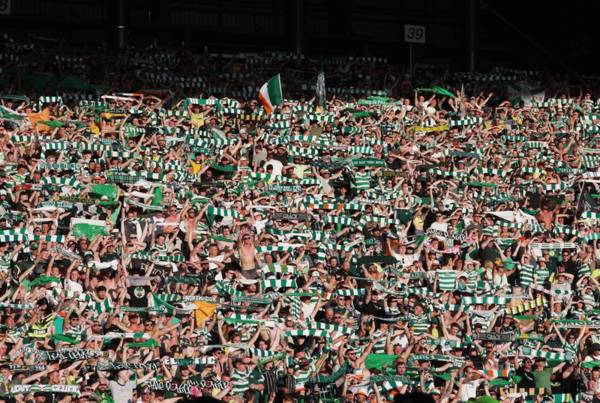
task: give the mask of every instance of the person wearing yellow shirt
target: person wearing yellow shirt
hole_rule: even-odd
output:
[[[209,113],[213,108],[212,106],[202,110],[199,105],[194,105],[190,104],[188,107],[191,122],[194,127],[199,128],[204,127],[205,123],[205,115]]]
[[[194,175],[200,180],[200,175],[204,174],[208,170],[211,168],[211,159],[205,159],[203,155],[198,153],[199,154],[195,154],[194,158],[189,160],[190,166],[191,174]]]
[[[415,230],[415,234],[419,235],[424,233],[424,231],[425,217],[421,208],[418,208],[416,212],[415,213],[413,220],[413,225]]]
[[[195,154],[194,158],[190,159],[191,173],[193,174],[197,174],[201,171],[202,167],[202,163],[203,163],[201,154]]]

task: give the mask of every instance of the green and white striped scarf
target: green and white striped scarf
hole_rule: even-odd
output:
[[[505,305],[508,301],[508,299],[504,297],[492,297],[477,296],[473,297],[461,297],[461,304],[466,305],[484,304],[501,305]]]
[[[545,305],[545,300],[540,296],[535,299],[527,301],[523,301],[511,307],[508,307],[504,309],[505,314],[515,315],[542,307]]]
[[[303,244],[280,244],[276,245],[258,246],[255,249],[256,253],[261,253],[282,252],[291,252],[295,249],[304,246]]]
[[[22,304],[16,303],[0,302],[0,308],[6,308],[18,310],[26,310],[33,309],[35,305],[28,303]]]
[[[81,183],[74,177],[43,177],[40,184],[46,186],[56,186],[63,187],[67,186],[78,189],[81,189],[82,187]]]
[[[44,104],[57,103],[61,105],[63,104],[63,99],[59,96],[40,96],[38,102],[38,106],[40,110]]]
[[[69,171],[67,170],[76,171],[81,171],[81,165],[76,163],[57,163],[59,162],[52,163],[45,161],[40,161],[36,167],[36,170],[43,170],[45,169],[59,171]]]
[[[581,214],[581,218],[587,220],[591,220],[600,221],[600,213],[593,212],[589,211],[586,211]]]
[[[563,361],[568,361],[565,354],[563,353],[547,351],[533,349],[525,347],[520,347],[520,354],[524,356],[539,358],[543,358],[548,360]]]
[[[298,329],[296,330],[287,331],[283,334],[287,337],[320,337],[330,339],[329,334],[328,336],[328,331],[324,330],[316,329]]]
[[[238,219],[241,218],[240,214],[236,211],[231,209],[219,208],[212,206],[208,206],[206,213],[212,216],[217,216],[234,218]]]
[[[271,288],[277,289],[284,288],[297,288],[296,280],[292,279],[285,279],[281,280],[275,279],[266,279],[261,282],[261,289],[266,290],[264,289]]]
[[[261,270],[265,273],[269,273],[288,274],[294,274],[296,270],[295,266],[287,265],[283,265],[276,263],[272,263],[270,264],[261,266]]]
[[[577,244],[575,243],[565,242],[545,243],[533,242],[529,245],[531,249],[546,250],[554,250],[573,249],[577,249]]]
[[[360,225],[359,223],[355,221],[351,218],[346,216],[339,216],[327,215],[323,217],[323,223],[326,224],[334,224],[342,226],[359,227]]]
[[[354,329],[344,326],[335,324],[331,324],[320,322],[314,322],[312,326],[317,329],[322,330],[324,330],[330,332],[334,332],[346,334],[352,334],[355,332]]]
[[[458,119],[453,119],[449,120],[449,125],[452,127],[459,127],[477,125],[483,124],[483,118],[479,117],[464,117],[466,118]]]

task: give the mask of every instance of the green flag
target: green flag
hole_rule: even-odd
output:
[[[109,235],[106,222],[101,220],[92,220],[76,218],[71,218],[71,234],[75,237],[79,238],[84,237],[88,239],[88,240],[92,240],[99,235],[103,235],[105,236]]]
[[[113,202],[118,198],[118,187],[114,184],[93,184],[90,191],[90,196],[93,198],[101,199],[101,200]]]
[[[374,369],[382,370],[384,366],[393,366],[394,361],[399,357],[398,355],[382,354],[369,354],[366,359],[365,364],[368,369]]]
[[[282,103],[283,99],[281,81],[279,73],[262,86],[259,92],[259,98],[267,114],[272,113],[274,107]]]
[[[434,85],[430,88],[420,88],[416,89],[416,91],[425,92],[433,92],[437,94],[454,98],[455,96],[452,92],[442,87]]]
[[[167,311],[167,312],[170,316],[176,309],[176,307],[171,304],[170,304],[157,296],[153,294],[152,296],[155,308],[156,307],[157,308],[161,306],[165,307]]]

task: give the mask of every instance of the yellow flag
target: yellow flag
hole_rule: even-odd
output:
[[[32,125],[33,126],[37,126],[38,131],[46,131],[50,128],[48,126],[42,123],[38,123],[41,121],[46,121],[50,120],[50,109],[46,107],[41,112],[35,113],[30,113],[29,112],[28,117]]]
[[[100,134],[100,129],[96,123],[92,120],[92,122],[90,124],[90,130],[92,133],[96,135]]]
[[[430,132],[441,131],[449,130],[449,125],[447,124],[442,124],[444,125],[440,125],[431,127],[425,127],[419,126],[415,127],[415,130],[418,131]]]
[[[196,306],[195,315],[196,322],[196,326],[203,326],[205,321],[215,313],[217,306],[216,304],[211,303],[203,301],[193,301],[194,305]]]

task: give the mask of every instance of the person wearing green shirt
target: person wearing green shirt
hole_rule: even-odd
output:
[[[535,363],[535,369],[532,373],[535,381],[535,388],[542,388],[550,390],[552,386],[551,379],[553,373],[560,370],[564,365],[566,363],[562,363],[552,368],[546,368],[546,360],[543,358],[538,358]]]

